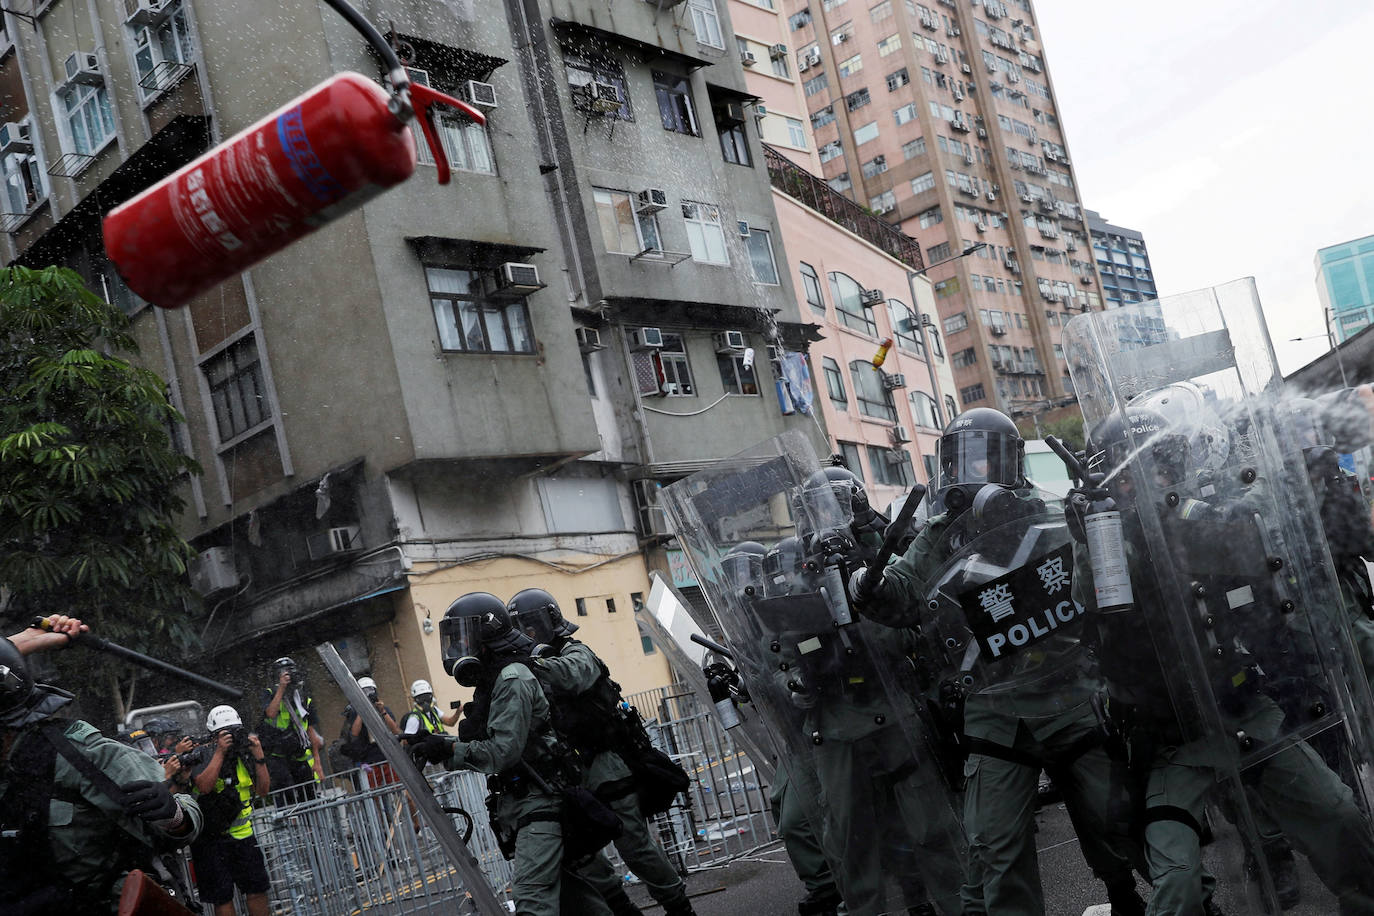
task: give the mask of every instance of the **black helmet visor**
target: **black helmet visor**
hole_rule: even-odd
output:
[[[451,660],[463,658],[477,658],[482,646],[481,629],[481,617],[445,617],[440,620],[441,652],[446,664]]]
[[[1004,433],[981,430],[966,430],[942,436],[937,445],[937,458],[939,465],[939,478],[937,488],[942,491],[954,486],[966,484],[993,484],[1009,487],[1017,486],[1021,480],[1021,439]]]

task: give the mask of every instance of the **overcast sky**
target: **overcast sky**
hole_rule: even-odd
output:
[[[1033,0],[1082,201],[1110,221],[1143,232],[1161,297],[1255,275],[1282,370],[1288,374],[1327,349],[1313,266],[1316,249],[1374,233],[1374,104],[1374,7],[1365,0],[1245,0]],[[1316,335],[1319,339],[1290,344],[1289,338]]]

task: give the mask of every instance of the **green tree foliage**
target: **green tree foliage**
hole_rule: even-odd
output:
[[[1083,417],[1079,414],[1075,414],[1042,425],[1043,432],[1047,435],[1052,435],[1064,442],[1073,450],[1080,450],[1084,447],[1085,441]]]
[[[166,384],[158,375],[119,356],[137,352],[128,317],[87,290],[76,272],[54,266],[39,271],[15,266],[0,272],[0,441],[0,583],[7,591],[5,617],[22,619],[37,613],[66,612],[86,619],[103,636],[146,651],[188,650],[195,641],[183,602],[193,598],[184,573],[195,552],[178,533],[173,521],[184,506],[180,485],[186,473],[200,473],[197,464],[173,447],[171,432],[183,420],[168,401]]]

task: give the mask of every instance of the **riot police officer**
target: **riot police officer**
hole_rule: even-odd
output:
[[[1099,648],[1117,730],[1127,742],[1137,779],[1146,856],[1153,888],[1150,913],[1194,914],[1210,904],[1211,882],[1202,867],[1200,849],[1204,808],[1235,763],[1235,754],[1271,744],[1275,751],[1248,765],[1242,777],[1246,792],[1221,799],[1230,807],[1243,806],[1252,794],[1338,899],[1341,913],[1374,913],[1374,837],[1351,792],[1307,743],[1289,735],[1297,717],[1321,711],[1321,704],[1302,695],[1323,683],[1309,664],[1309,640],[1271,582],[1283,559],[1264,548],[1263,483],[1251,468],[1225,486],[1209,479],[1196,498],[1190,497],[1200,469],[1186,430],[1160,411],[1138,405],[1110,415],[1091,430],[1089,451],[1099,457],[1106,484],[1074,495],[1071,505],[1095,512],[1108,494],[1118,511],[1129,574],[1129,608],[1118,607],[1119,599],[1099,600],[1088,546],[1078,549],[1074,592],[1095,618]],[[1205,641],[1205,673],[1224,733],[1211,735],[1171,688],[1187,673],[1166,668],[1172,639]],[[1173,569],[1188,577],[1187,593],[1198,606],[1198,629],[1182,636],[1170,608]],[[1142,514],[1157,514],[1164,538],[1161,554],[1155,554]]]
[[[1125,822],[1110,816],[1113,765],[1103,745],[1101,723],[1093,703],[1102,687],[1077,639],[1064,638],[1055,666],[1047,649],[1031,654],[1006,676],[1014,688],[995,693],[977,687],[965,697],[961,682],[952,678],[929,688],[930,697],[949,719],[946,729],[966,752],[964,822],[970,845],[969,882],[964,891],[965,913],[1041,915],[1044,905],[1035,845],[1034,817],[1040,771],[1046,769],[1062,792],[1087,863],[1106,886],[1114,914],[1144,913],[1131,869],[1140,859]],[[937,445],[936,497],[946,511],[930,519],[898,562],[889,566],[869,592],[862,572],[851,579],[851,592],[864,600],[863,615],[893,626],[920,626],[939,570],[969,549],[968,563],[979,563],[977,545],[983,536],[997,540],[996,547],[1013,547],[1026,532],[1018,517],[1063,531],[1063,516],[1047,512],[1045,502],[1026,487],[1023,440],[1011,418],[991,408],[973,408],[952,419]]]
[[[583,785],[608,805],[620,819],[623,833],[613,842],[625,864],[643,883],[668,916],[688,916],[693,913],[682,878],[652,836],[642,810],[636,782],[622,755],[632,752],[623,720],[619,716],[620,692],[604,663],[589,646],[572,637],[579,627],[566,619],[553,596],[541,588],[526,588],[512,597],[507,606],[514,623],[535,641],[533,669],[552,704],[555,730],[577,751],[584,768]],[[593,882],[618,914],[623,909],[621,881],[611,870],[580,870]]]
[[[850,648],[835,642],[824,659],[803,650],[807,640],[782,639],[777,678],[785,681],[794,705],[803,712],[803,730],[811,743],[815,777],[828,802],[822,836],[827,837],[834,878],[848,913],[877,913],[892,905],[884,901],[884,883],[889,877],[895,880],[908,911],[919,914],[952,911],[963,879],[962,868],[945,832],[951,821],[938,808],[945,797],[940,772],[933,757],[922,756],[898,723],[915,720],[914,706],[895,700],[884,686],[882,668],[904,657],[903,635],[884,627],[871,627],[855,632]],[[804,559],[790,575],[789,595],[822,595],[829,607],[831,628],[851,627],[843,577],[849,568],[876,552],[886,520],[870,507],[863,483],[848,469],[830,466],[808,475],[798,495],[799,542]],[[823,911],[833,903],[823,893],[814,903]],[[779,557],[786,557],[790,545],[779,544]],[[780,583],[772,582],[763,591],[777,590]],[[794,788],[789,786],[782,799],[786,803]]]
[[[74,698],[68,692],[34,681],[24,655],[65,646],[71,637],[87,629],[75,618],[49,617],[50,633],[33,627],[0,641],[0,828],[0,912],[22,914],[113,912],[124,876],[135,866],[150,871],[155,854],[194,840],[201,827],[201,809],[189,795],[172,794],[164,783],[161,765],[146,753],[102,736],[93,726],[81,721],[56,718],[56,714]]]
[[[474,697],[459,734],[470,737],[455,739],[431,733],[412,745],[417,758],[453,769],[471,769],[488,774],[493,797],[488,799],[497,836],[514,869],[513,894],[517,916],[556,916],[563,914],[609,914],[609,910],[597,891],[565,865],[565,838],[563,830],[563,801],[556,787],[566,779],[567,762],[551,732],[549,703],[529,665],[530,639],[513,626],[504,602],[490,593],[476,592],[461,596],[449,606],[440,625],[444,669],[462,686],[474,688]]]

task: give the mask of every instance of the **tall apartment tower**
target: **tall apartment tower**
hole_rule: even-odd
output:
[[[144,363],[162,375],[187,422],[177,443],[206,469],[188,483],[183,533],[202,551],[191,579],[207,597],[204,615],[192,622],[219,663],[256,679],[261,661],[338,639],[355,674],[372,673],[393,703],[416,677],[430,680],[451,701],[457,688],[440,670],[438,622],[454,597],[479,589],[504,597],[533,584],[550,590],[631,691],[668,684],[668,666],[638,632],[633,608],[650,587],[649,571],[679,567],[655,489],[782,431],[800,429],[824,449],[824,430],[778,394],[779,363],[807,350],[814,329],[777,316],[796,311],[762,146],[746,125],[744,72],[729,24],[710,0],[676,3],[528,0],[358,2],[412,72],[412,78],[485,107],[485,128],[444,112],[436,125],[454,180],[441,188],[427,148],[412,179],[173,312],[148,306],[123,285],[102,254],[101,215],[332,74],[350,70],[381,81],[384,66],[359,36],[320,0],[207,0],[16,0],[0,12],[0,164],[8,194],[0,208],[0,247],[22,265],[68,264],[130,314]]]
[[[878,0],[786,0],[792,40],[824,174],[832,186],[900,226],[920,242],[934,286],[961,407],[993,406],[1010,413],[1035,413],[1073,401],[1058,335],[1065,320],[1074,312],[1103,306],[1082,208],[1030,0]]]
[[[1109,223],[1096,211],[1086,209],[1085,213],[1091,238],[1093,252],[1107,308],[1114,308],[1126,304],[1157,299],[1158,292],[1148,251],[1141,232]]]
[[[1319,249],[1314,259],[1317,287],[1329,333],[1333,335],[1332,346],[1344,341],[1374,322],[1374,235],[1361,238]]]

